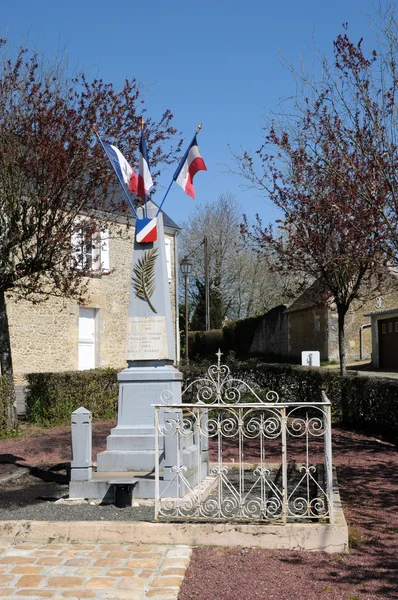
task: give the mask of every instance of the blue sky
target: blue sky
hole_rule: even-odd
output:
[[[328,54],[332,53],[332,40],[342,31],[342,23],[348,21],[353,38],[364,36],[363,48],[372,48],[372,41],[365,13],[374,14],[373,0],[285,0],[281,2],[265,0],[203,0],[195,3],[184,0],[119,1],[99,0],[20,0],[2,3],[0,33],[17,45],[28,37],[30,45],[50,55],[59,46],[67,46],[71,65],[83,68],[93,76],[98,76],[119,86],[125,77],[134,77],[144,85],[149,115],[158,118],[166,107],[175,115],[175,126],[183,132],[186,142],[190,141],[198,123],[204,122],[198,142],[209,172],[198,174],[195,180],[196,200],[191,200],[175,183],[163,208],[179,224],[186,219],[195,203],[212,202],[222,193],[228,191],[236,195],[244,211],[251,217],[258,211],[266,222],[274,220],[278,215],[272,205],[254,192],[242,190],[240,178],[226,173],[223,165],[230,160],[228,145],[238,153],[241,147],[254,151],[261,143],[260,130],[262,119],[276,109],[279,101],[295,91],[291,74],[281,65],[280,52],[297,66],[303,53],[310,62],[313,32],[318,48]],[[163,172],[155,200],[160,202],[175,170],[170,168]]]

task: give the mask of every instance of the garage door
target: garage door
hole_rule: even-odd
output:
[[[398,370],[398,317],[379,320],[378,323],[379,353],[379,367],[385,369]]]

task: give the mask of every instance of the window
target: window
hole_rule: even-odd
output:
[[[75,231],[72,236],[72,267],[79,269],[85,269],[93,271],[109,271],[109,230],[91,233],[93,231],[83,228]]]
[[[165,251],[167,267],[168,280],[170,283],[172,279],[171,260],[171,242],[170,238],[165,237]]]
[[[382,324],[382,334],[385,334],[386,332],[386,324]]]
[[[396,322],[395,325],[395,332],[398,333],[398,322]]]
[[[393,327],[393,325],[391,321],[388,325],[389,333],[392,333]]]

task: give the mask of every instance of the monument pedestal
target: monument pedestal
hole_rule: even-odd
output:
[[[125,369],[118,376],[119,384],[118,419],[117,426],[113,429],[107,439],[107,450],[97,455],[97,472],[108,472],[145,471],[150,472],[154,469],[155,461],[162,458],[163,448],[159,448],[161,458],[155,457],[154,404],[160,404],[162,400],[181,404],[181,388],[182,374],[171,365],[164,364],[160,366],[136,366]]]

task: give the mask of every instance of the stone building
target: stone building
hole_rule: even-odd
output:
[[[288,307],[283,312],[280,306],[265,315],[255,334],[251,349],[252,354],[272,354],[300,363],[302,351],[319,351],[321,361],[339,361],[338,340],[338,318],[336,306],[327,290],[317,281],[308,288]],[[398,277],[394,271],[389,271],[383,278],[382,290],[369,292],[364,286],[362,299],[353,301],[345,318],[345,337],[347,362],[372,359],[372,339],[371,314],[377,314],[377,320],[381,319],[382,313],[398,307]],[[379,362],[375,354],[379,352],[377,344],[377,325],[373,325],[373,365],[379,367]],[[391,342],[394,346],[396,355],[398,356],[398,325],[397,328],[397,340]]]
[[[38,304],[20,300],[16,303],[10,295],[7,303],[14,372],[16,383],[24,383],[24,374],[35,372],[51,372],[111,366],[117,368],[125,367],[125,344],[130,285],[132,271],[133,243],[135,231],[134,222],[132,227],[119,222],[120,228],[118,235],[107,232],[101,235],[100,243],[93,245],[93,252],[101,253],[93,263],[93,269],[95,264],[102,265],[102,269],[110,274],[96,275],[94,270],[92,275],[88,279],[88,292],[84,305],[79,305],[76,301],[59,298],[52,298],[45,302]],[[175,338],[177,361],[179,356],[178,311],[178,280],[177,235],[180,228],[163,212],[167,263]]]

